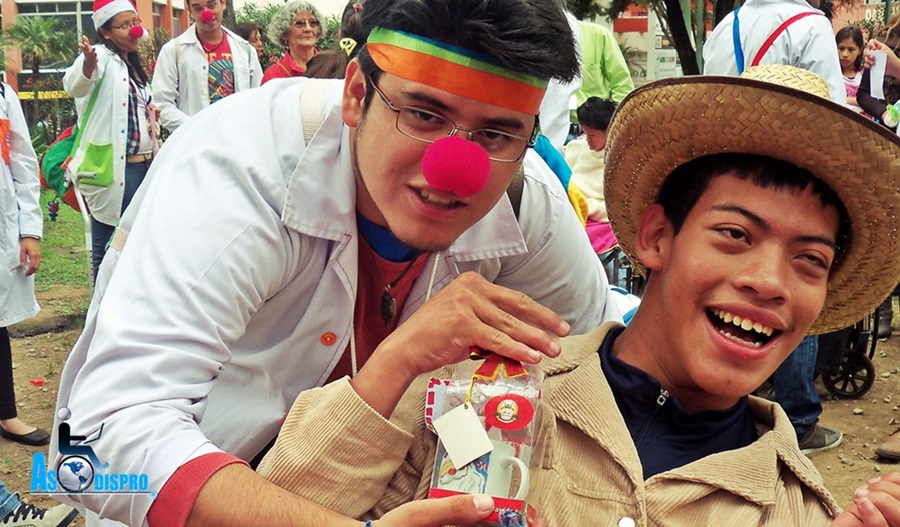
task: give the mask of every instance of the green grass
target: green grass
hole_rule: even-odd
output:
[[[0,457],[0,473],[9,474],[14,470],[18,468],[16,461],[12,458],[8,456]]]
[[[41,244],[42,258],[41,266],[36,276],[36,289],[42,292],[56,285],[63,285],[75,287],[88,287],[89,276],[85,238],[84,223],[80,213],[61,202],[59,208],[59,215],[54,223],[49,220],[47,204],[55,194],[48,190],[41,190],[41,202],[44,218],[43,240]]]

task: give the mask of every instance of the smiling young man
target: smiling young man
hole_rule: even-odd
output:
[[[211,104],[237,92],[260,86],[263,74],[256,50],[245,40],[222,25],[222,19],[226,6],[226,0],[185,0],[185,5],[194,23],[184,33],[168,42],[160,49],[153,75],[153,99],[161,111],[160,124],[172,133],[186,120]]]
[[[828,93],[823,80],[810,72],[781,65],[748,69],[748,78],[694,77],[661,81],[636,90],[622,102],[609,129],[606,189],[610,217],[619,242],[636,267],[650,272],[641,304],[628,327],[608,322],[588,334],[562,339],[563,354],[543,360],[541,453],[527,498],[550,525],[686,525],[879,527],[900,525],[900,474],[890,474],[864,484],[843,513],[810,461],[800,451],[789,419],[776,404],[748,395],[766,380],[808,332],[823,332],[861,318],[891,292],[900,274],[900,194],[900,139],[847,109],[813,93]],[[411,380],[381,375],[378,393],[360,381],[389,368],[402,373],[415,369],[398,356],[377,351],[354,379],[301,393],[259,472],[275,483],[353,517],[376,518],[398,504],[423,497],[431,480],[436,437],[424,427],[424,390],[428,379],[473,371],[479,365],[451,366]],[[820,133],[822,122],[851,133],[841,143]],[[412,387],[396,405],[382,404],[396,385]],[[359,481],[373,482],[351,493],[341,490]],[[863,180],[860,173],[879,173],[879,181]],[[861,163],[867,170],[849,169]]]
[[[571,79],[578,67],[572,37],[560,5],[544,0],[368,0],[361,21],[369,40],[343,80],[285,79],[227,98],[192,118],[160,152],[147,182],[127,212],[102,267],[86,328],[64,369],[58,403],[73,435],[94,436],[103,425],[103,436],[90,444],[112,474],[146,472],[155,501],[140,494],[82,494],[70,498],[89,510],[89,526],[98,514],[131,525],[337,525],[335,517],[260,478],[245,464],[267,449],[299,392],[351,375],[361,388],[378,392],[388,406],[403,390],[381,390],[379,375],[398,379],[466,357],[472,345],[531,361],[559,352],[555,336],[584,331],[620,315],[607,297],[606,279],[558,180],[531,147],[547,78]],[[357,371],[376,350],[408,368],[355,379]],[[504,194],[518,172],[522,172],[517,198]],[[423,525],[398,515],[393,525]],[[454,524],[461,520],[447,517],[433,525]]]

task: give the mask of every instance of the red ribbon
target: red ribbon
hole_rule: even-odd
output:
[[[518,361],[492,353],[486,359],[482,365],[477,369],[473,375],[474,377],[489,380],[495,380],[499,374],[506,378],[519,377],[517,376],[527,375],[527,372],[522,364]],[[505,374],[501,372],[502,368],[505,372]]]

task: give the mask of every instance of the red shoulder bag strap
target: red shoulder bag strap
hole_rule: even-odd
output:
[[[755,66],[759,64],[762,58],[772,45],[773,43],[787,28],[789,26],[796,21],[811,15],[817,15],[824,16],[822,13],[813,11],[807,11],[793,16],[784,21],[767,39],[763,44],[755,56],[750,66]]]

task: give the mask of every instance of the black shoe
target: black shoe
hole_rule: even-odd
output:
[[[39,428],[27,434],[14,434],[0,427],[0,436],[8,440],[31,446],[41,446],[49,444],[50,440],[50,434]]]

